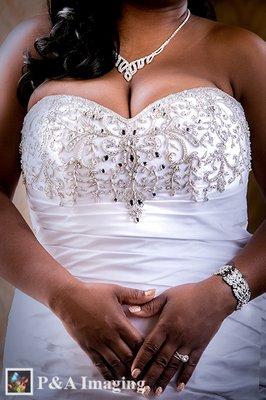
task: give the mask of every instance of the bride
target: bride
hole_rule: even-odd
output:
[[[34,368],[34,399],[45,399],[104,399],[160,395],[164,399],[217,399],[258,400],[265,389],[263,359],[263,313],[265,309],[266,224],[262,224],[253,235],[248,232],[246,195],[249,172],[252,168],[262,190],[266,193],[266,126],[265,103],[266,99],[265,44],[258,36],[245,30],[215,22],[211,7],[206,2],[179,0],[84,1],[52,0],[49,6],[50,19],[44,14],[19,24],[10,34],[1,48],[0,144],[1,148],[0,169],[1,276],[14,285],[16,289],[8,323],[4,356],[4,368]],[[11,202],[21,169],[26,187],[32,225],[31,231]],[[88,388],[89,383],[105,381],[115,385]],[[119,385],[128,380],[133,387],[119,390]]]

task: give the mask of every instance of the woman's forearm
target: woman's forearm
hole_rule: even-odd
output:
[[[252,299],[266,292],[266,220],[261,224],[248,242],[228,263],[233,265],[243,274],[249,285],[251,292],[251,299]]]
[[[52,308],[54,302],[59,292],[66,287],[74,283],[77,280],[51,256],[41,245],[37,240],[29,227],[19,212],[6,195],[0,191],[0,225],[1,229],[0,250],[0,274],[3,278],[16,287],[47,306]]]

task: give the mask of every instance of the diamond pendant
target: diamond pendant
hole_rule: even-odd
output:
[[[141,59],[131,62],[129,62],[121,56],[119,54],[118,57],[117,61],[115,65],[119,73],[123,74],[123,75],[126,81],[129,82],[138,70],[144,67],[145,63],[143,59]]]
[[[115,66],[119,73],[123,74],[126,81],[129,82],[138,70],[142,69],[145,65],[151,63],[155,56],[161,53],[168,44],[173,38],[182,28],[187,22],[191,14],[189,8],[187,11],[187,15],[185,19],[177,28],[167,40],[156,50],[150,54],[146,56],[133,61],[129,62],[119,54],[117,54],[117,60]]]

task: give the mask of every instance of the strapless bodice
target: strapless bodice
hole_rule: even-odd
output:
[[[217,197],[243,184],[250,169],[250,154],[249,129],[242,106],[238,101],[218,88],[210,87],[202,87],[171,94],[152,103],[133,118],[128,119],[91,100],[71,95],[50,95],[37,102],[27,114],[23,125],[21,147],[23,176],[28,189],[35,189],[50,199],[58,200],[58,204],[65,205],[76,203],[100,202],[123,203],[133,221],[138,222],[145,211],[145,203],[152,200],[154,202],[161,200],[203,201]]]
[[[32,225],[37,238],[59,262],[81,278],[104,279],[108,276],[116,281],[138,281],[154,283],[158,280],[168,286],[178,282],[172,276],[177,271],[191,271],[190,279],[197,279],[234,255],[236,250],[244,245],[251,235],[247,231],[247,215],[246,192],[251,159],[248,124],[241,103],[217,88],[197,88],[169,95],[154,102],[133,118],[127,119],[93,101],[70,95],[51,95],[42,99],[31,108],[24,121],[21,144],[21,161],[28,196]],[[186,281],[186,273],[177,275]]]

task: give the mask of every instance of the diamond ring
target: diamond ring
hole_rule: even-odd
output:
[[[187,363],[189,360],[189,355],[185,355],[181,354],[177,351],[176,351],[173,356],[180,361],[184,363]]]

